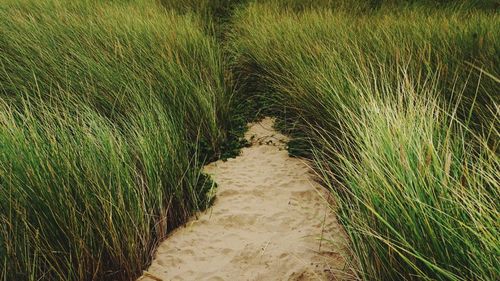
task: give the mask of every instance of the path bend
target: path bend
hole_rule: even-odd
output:
[[[266,118],[257,123],[249,124],[249,129],[245,136],[253,145],[242,149],[241,155],[233,159],[211,163],[205,167],[205,172],[213,176],[218,185],[215,202],[212,207],[172,233],[160,246],[150,267],[140,279],[141,281],[180,280],[347,280],[344,257],[346,252],[346,237],[327,202],[330,194],[314,181],[312,172],[304,160],[289,157],[286,148],[287,137],[273,130],[274,119]]]

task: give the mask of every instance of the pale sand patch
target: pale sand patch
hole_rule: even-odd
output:
[[[327,204],[328,192],[315,182],[310,169],[304,160],[289,157],[285,148],[287,137],[273,130],[273,119],[266,118],[260,122],[251,125],[245,137],[252,142],[252,146],[244,149],[239,157],[225,161],[217,161],[206,166],[205,171],[213,176],[218,185],[216,201],[211,208],[171,234],[160,246],[152,264],[141,280],[324,280],[345,280],[347,271],[344,258],[346,251],[346,240],[345,235]],[[320,242],[320,237],[329,240]]]

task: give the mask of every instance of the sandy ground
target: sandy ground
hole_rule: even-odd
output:
[[[212,175],[218,184],[216,200],[212,207],[171,234],[160,246],[150,267],[140,281],[180,280],[346,280],[346,264],[343,257],[346,251],[345,234],[337,222],[334,215],[326,202],[328,193],[315,183],[310,169],[303,160],[289,157],[285,147],[287,138],[272,129],[273,121],[270,117],[256,124],[251,124],[246,136],[253,146],[243,149],[239,157],[224,162],[219,161],[206,166],[206,172]]]

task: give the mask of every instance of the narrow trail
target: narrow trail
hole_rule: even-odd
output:
[[[286,148],[287,137],[273,130],[274,121],[270,118],[266,118],[259,123],[251,124],[245,137],[252,143],[252,147],[244,148],[240,156],[236,158],[212,163],[205,167],[205,171],[213,176],[218,185],[215,203],[211,208],[175,231],[160,245],[152,264],[140,281],[175,280],[346,280],[344,268],[346,264],[343,257],[346,250],[346,236],[328,205],[328,193],[314,181],[312,172],[303,160],[289,157]],[[329,242],[321,241],[321,237]]]

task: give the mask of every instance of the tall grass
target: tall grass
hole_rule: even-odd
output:
[[[485,71],[496,77],[500,76],[498,68],[498,33],[500,20],[497,14],[477,11],[457,11],[453,9],[429,9],[424,6],[415,8],[401,9],[387,8],[374,13],[352,16],[346,11],[335,12],[314,10],[303,13],[294,13],[288,9],[282,10],[282,6],[251,4],[235,27],[233,44],[235,67],[239,73],[249,73],[244,78],[250,89],[242,92],[252,92],[252,88],[258,88],[269,84],[292,85],[299,88],[307,87],[312,89],[318,86],[314,80],[319,67],[326,68],[330,66],[337,67],[336,72],[327,74],[334,78],[338,75],[356,72],[357,59],[387,66],[403,65],[407,61],[413,72],[422,73],[424,79],[437,73],[440,77],[438,85],[443,100],[450,104],[460,98],[461,116],[480,123],[489,123],[498,110],[492,105],[499,102],[495,93],[496,81],[477,69]],[[353,61],[342,66],[348,68],[340,69],[334,64],[343,57],[348,61]],[[260,82],[262,77],[282,80],[271,83]],[[293,70],[301,79],[293,79],[285,73]],[[322,104],[315,104],[313,108],[322,108]],[[303,109],[312,113],[319,110]],[[472,104],[473,116],[469,116]]]
[[[225,139],[231,98],[226,92],[220,51],[214,40],[204,34],[197,18],[187,15],[179,16],[165,10],[153,1],[64,1],[1,0],[0,6],[0,145],[0,280],[129,280],[134,278],[149,261],[157,243],[173,228],[185,221],[188,216],[206,205],[206,194],[212,183],[200,172],[203,159],[219,157]]]
[[[204,161],[224,157],[234,124],[235,109],[278,115],[283,129],[306,138],[290,145],[314,159],[319,176],[338,198],[338,214],[349,235],[359,277],[371,280],[496,280],[500,274],[498,232],[498,95],[500,22],[495,1],[407,1],[320,1],[242,0],[196,1],[0,0],[0,219],[0,280],[131,280],[150,260],[152,251],[166,233],[209,202],[205,195],[214,184],[200,172]],[[222,55],[225,46],[230,51],[233,74],[227,74]],[[236,101],[231,95],[232,86],[240,90]],[[223,36],[224,48],[215,42]]]
[[[252,4],[238,11],[230,41],[235,70],[243,83],[242,99],[254,99],[282,119],[283,128],[307,137],[313,146],[310,153],[324,182],[337,195],[339,216],[348,233],[360,277],[369,280],[497,280],[499,275],[498,202],[498,98],[495,94],[498,87],[498,15],[490,12],[450,8],[430,9],[425,6],[399,7],[384,7],[364,15],[353,16],[346,11],[310,10],[298,13],[274,4]]]
[[[183,0],[159,0],[165,7],[182,12],[187,12],[192,11],[216,20],[221,17],[226,17],[231,10],[236,6],[240,6],[255,3],[275,5],[281,9],[290,9],[296,11],[301,11],[313,9],[324,9],[345,10],[363,12],[389,6],[417,6],[438,7],[443,6],[467,9],[473,8],[486,9],[499,9],[499,3],[495,0],[360,0],[356,1],[344,0]]]
[[[435,82],[422,86],[403,72],[396,88],[377,85],[368,78],[360,78],[367,82],[354,90],[363,97],[358,101],[359,108],[344,110],[338,126],[342,128],[340,137],[317,127],[315,136],[320,139],[313,153],[319,173],[338,198],[340,218],[350,236],[356,263],[359,267],[360,276],[372,280],[493,280],[499,277],[497,253],[500,249],[498,245],[498,177],[499,160],[495,154],[480,137],[481,145],[473,145],[469,140],[476,137],[472,132],[447,111],[438,106]],[[377,82],[385,83],[383,77]]]
[[[214,37],[221,42],[225,40],[225,35],[230,28],[230,23],[233,12],[236,8],[245,4],[249,0],[160,0],[161,4],[166,8],[177,12],[183,14],[189,13],[194,14],[204,23],[204,29],[206,33]]]

